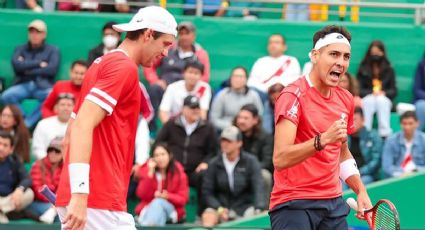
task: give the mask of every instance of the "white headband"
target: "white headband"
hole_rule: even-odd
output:
[[[319,39],[316,43],[314,47],[315,50],[319,50],[321,48],[328,45],[336,43],[340,43],[348,45],[351,48],[350,44],[346,37],[339,33],[330,33],[332,34],[328,34],[324,37]]]

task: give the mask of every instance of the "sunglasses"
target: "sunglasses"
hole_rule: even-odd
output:
[[[53,152],[57,153],[55,154],[60,154],[61,152],[61,150],[54,148],[48,148],[47,151],[48,153]]]

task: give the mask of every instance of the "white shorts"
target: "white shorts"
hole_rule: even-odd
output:
[[[87,208],[87,221],[84,230],[136,230],[133,216],[126,212],[118,211],[112,211],[99,209]],[[66,214],[66,209],[63,207],[58,207],[57,210],[59,217],[61,221],[65,218]],[[64,229],[65,225],[62,225],[62,229]]]

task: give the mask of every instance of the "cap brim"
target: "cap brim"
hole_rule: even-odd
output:
[[[114,30],[116,30],[118,32],[123,32],[134,31],[139,30],[144,28],[144,26],[139,27],[135,27],[135,26],[128,23],[123,23],[121,24],[117,24],[112,26]]]

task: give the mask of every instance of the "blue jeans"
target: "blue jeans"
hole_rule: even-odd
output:
[[[37,86],[34,81],[30,81],[12,86],[5,91],[4,92],[1,97],[1,101],[3,105],[11,104],[16,105],[20,108],[23,113],[25,117],[25,123],[28,128],[32,127],[40,120],[41,116],[41,106],[43,102],[52,89],[50,88],[42,89]],[[22,108],[21,103],[24,99],[28,99],[30,98],[38,100],[39,104],[30,114],[25,114]]]
[[[51,204],[47,202],[33,201],[26,209],[26,211],[31,213],[33,215],[39,217],[51,207],[53,206]],[[59,222],[59,219],[58,214],[55,218],[54,223]]]
[[[162,198],[155,198],[142,212],[138,219],[139,223],[140,224],[144,226],[165,226],[167,221],[172,219],[172,215],[175,215],[175,223],[177,220],[177,215],[176,211],[174,207],[171,203],[166,200]]]
[[[421,100],[417,100],[415,104],[416,110],[416,114],[418,119],[420,123],[419,127],[418,128],[420,131],[424,130],[425,124],[425,100],[423,99],[419,99]]]

